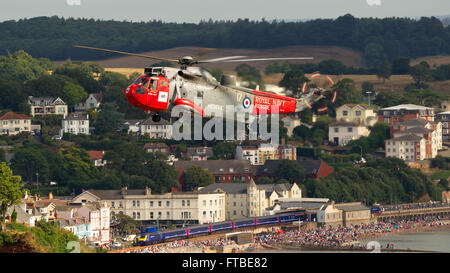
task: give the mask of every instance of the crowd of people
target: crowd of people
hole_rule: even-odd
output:
[[[376,235],[392,232],[395,230],[400,231],[407,231],[413,229],[441,226],[449,226],[450,224],[446,222],[440,217],[434,217],[429,216],[422,218],[418,218],[411,220],[403,220],[384,223],[380,222],[347,227],[324,228],[320,228],[304,231],[294,230],[285,232],[260,234],[254,237],[254,243],[258,245],[285,246],[309,247],[320,248],[329,248],[356,247],[351,243]]]
[[[365,247],[354,243],[371,237],[395,231],[407,231],[446,226],[450,226],[449,217],[444,218],[437,216],[428,216],[407,220],[402,220],[387,222],[380,222],[344,227],[340,226],[332,228],[332,227],[325,228],[325,227],[308,230],[292,230],[288,231],[274,230],[274,232],[258,234],[254,236],[252,247],[273,246],[283,247],[284,246],[306,247],[317,248],[343,248],[347,247],[351,248],[360,247]],[[233,245],[233,247],[239,249],[233,240],[222,238],[205,240],[181,240],[139,248],[131,250],[123,250],[122,253],[165,253],[176,252],[197,253],[205,252],[205,248]],[[386,248],[394,248],[394,245],[387,245]]]
[[[396,211],[400,210],[419,209],[430,208],[445,207],[449,207],[450,203],[434,202],[425,202],[427,203],[407,204],[397,205],[393,205],[381,206],[382,210],[385,211]]]
[[[223,238],[216,238],[218,239],[210,240],[193,241],[185,240],[179,240],[162,244],[154,245],[141,248],[137,248],[132,250],[125,250],[121,253],[159,253],[182,252],[187,252],[191,253],[198,252],[204,252],[206,248],[211,247],[217,247],[229,245],[233,245],[236,243],[232,240]]]

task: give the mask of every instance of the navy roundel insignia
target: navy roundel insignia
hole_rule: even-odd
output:
[[[243,100],[243,107],[246,109],[250,107],[251,105],[251,99],[247,97],[246,96]]]

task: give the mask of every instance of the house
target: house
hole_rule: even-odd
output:
[[[149,138],[154,138],[171,139],[172,137],[172,124],[169,120],[162,118],[159,122],[155,122],[150,118],[146,120],[139,123],[139,129],[138,134],[142,136],[148,134]]]
[[[445,111],[447,112],[443,112],[436,114],[435,119],[436,122],[441,122],[442,124],[442,141],[445,142],[449,142],[450,140],[450,125],[449,127],[450,119],[450,111]]]
[[[38,221],[42,219],[46,219],[47,221],[47,218],[42,215],[36,207],[27,208],[27,206],[25,202],[23,202],[18,205],[13,205],[7,208],[5,216],[7,217],[9,223],[11,215],[15,212],[13,211],[15,211],[17,215],[16,220],[17,223],[25,224],[31,227],[34,227]]]
[[[206,160],[210,157],[214,156],[213,148],[211,147],[203,146],[205,147],[187,147],[185,157],[190,159],[191,160]]]
[[[391,126],[391,135],[394,137],[385,141],[390,143],[385,147],[395,149],[395,153],[400,153],[396,157],[412,160],[420,160],[416,158],[422,158],[429,159],[437,156],[438,150],[442,150],[442,123],[427,120],[419,118],[415,118],[402,122],[397,122]],[[419,146],[422,142],[410,136],[410,135],[414,135],[425,140],[425,145],[418,149],[416,145],[414,159],[411,158],[411,155],[405,155],[403,158],[399,149],[403,150],[406,149],[410,152],[412,147],[399,147],[403,145],[404,145],[401,137],[408,136],[406,140],[415,140]],[[394,144],[401,145],[398,147],[386,147],[388,146]],[[425,148],[425,153],[422,152],[421,148]],[[412,146],[412,143],[408,143],[408,146]]]
[[[427,158],[426,147],[426,140],[422,137],[418,136],[414,134],[408,134],[386,140],[385,141],[385,157],[394,157],[402,159],[406,161],[410,161],[423,160]]]
[[[262,216],[267,208],[271,206],[280,198],[301,198],[301,190],[296,183],[292,184],[287,183],[283,184],[257,184],[252,180],[248,183],[215,183],[199,189],[199,192],[224,192],[226,201],[226,220]]]
[[[63,119],[62,122],[61,136],[65,133],[69,133],[77,135],[80,134],[90,135],[89,128],[89,115],[81,112],[73,112],[68,115],[68,117]]]
[[[62,115],[65,119],[68,114],[68,107],[66,103],[59,97],[55,98],[51,97],[37,97],[29,96],[28,102],[31,107],[31,115],[34,117],[39,117],[45,115]]]
[[[87,111],[91,109],[96,109],[100,107],[100,104],[102,100],[102,94],[101,92],[99,93],[90,93],[86,99],[81,101],[75,105],[75,111]]]
[[[89,237],[91,233],[90,223],[88,219],[83,217],[73,217],[75,218],[60,219],[56,219],[55,221],[59,227],[71,232],[76,235],[79,239],[89,239]]]
[[[212,173],[215,178],[215,183],[230,183],[235,180],[239,180],[246,183],[250,182],[254,178],[255,172],[255,168],[251,166],[249,161],[245,160],[202,160],[196,161],[190,160],[188,161],[178,161],[174,163],[174,167],[176,167],[180,173],[179,180],[179,185],[183,185],[184,177],[184,173],[189,167],[194,166],[199,166],[208,171]]]
[[[336,145],[343,146],[347,145],[349,141],[358,139],[363,136],[368,136],[370,133],[369,129],[364,125],[360,123],[343,121],[338,121],[329,124],[329,133],[328,138],[330,142]]]
[[[144,146],[144,150],[148,153],[160,153],[168,156],[170,153],[170,148],[166,144],[161,142],[156,142],[158,143],[146,143]]]
[[[236,153],[235,157],[239,160],[247,160],[253,165],[262,165],[268,160],[280,160],[278,159],[297,160],[296,147],[288,144],[274,145],[276,144],[261,144],[258,146],[236,146]]]
[[[403,122],[412,119],[420,118],[431,121],[434,121],[434,109],[432,108],[418,105],[408,104],[399,105],[385,108],[378,110],[378,121],[387,123],[390,126],[398,122]]]
[[[103,159],[104,155],[105,155],[105,151],[101,151],[92,150],[88,151],[87,152],[91,159],[92,160],[93,160],[95,166],[98,167],[102,167],[106,165],[107,163],[107,161]]]
[[[136,120],[126,120],[123,125],[123,127],[127,128],[127,130],[128,134],[132,133],[135,134],[139,134],[140,130],[140,123],[146,120],[142,119],[138,119]]]
[[[371,215],[370,208],[364,205],[360,202],[353,202],[349,203],[343,203],[335,204],[335,208],[342,211],[342,215],[343,223],[344,227],[348,227],[358,225],[364,224],[366,225],[372,223],[373,220]]]
[[[299,158],[297,161],[299,165],[305,169],[305,176],[308,178],[320,179],[318,178],[326,177],[332,173],[335,170],[325,162],[321,160],[314,160],[306,158]],[[266,177],[273,178],[276,176],[276,172],[278,165],[281,162],[278,160],[269,160],[263,165],[257,167],[256,171],[256,175],[258,178],[262,177]]]
[[[22,114],[17,114],[13,112],[8,112],[0,116],[0,134],[14,135],[18,134],[22,132],[30,132],[31,130],[31,119],[29,116]]]
[[[109,244],[110,238],[111,208],[106,201],[98,199],[91,202],[80,202],[79,198],[75,197],[71,202],[76,204],[78,203],[82,205],[76,209],[74,215],[79,218],[88,219],[89,225],[88,239],[96,244],[101,245]],[[77,197],[81,196],[81,200],[83,198],[84,192]]]
[[[344,225],[344,218],[343,212],[342,210],[337,208],[334,201],[328,203],[321,208],[317,211],[317,223],[319,227],[332,228],[333,228]]]
[[[367,126],[372,127],[377,121],[377,114],[374,109],[369,106],[365,104],[344,104],[336,109],[336,120],[341,121],[350,122]]]
[[[120,190],[89,190],[82,193],[73,199],[73,203],[78,203],[87,204],[95,202],[107,203],[110,208],[112,218],[119,214],[124,214],[148,224],[154,224],[158,222],[169,224],[169,223],[180,226],[187,223],[192,224],[199,224],[225,221],[225,194],[222,192],[176,192],[161,194],[153,194],[149,188],[143,189],[129,189],[125,187]]]

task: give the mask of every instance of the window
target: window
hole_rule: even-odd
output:
[[[187,200],[187,206],[190,206],[190,200]]]
[[[348,127],[348,132],[353,132],[353,128],[352,127]]]
[[[150,201],[150,207],[153,207],[153,201]]]
[[[206,218],[206,211],[203,211],[203,218]]]
[[[169,219],[170,217],[170,212],[166,212],[166,218]]]
[[[203,200],[203,206],[206,206],[206,200]]]
[[[150,212],[150,219],[151,219],[155,218],[152,216],[154,216],[153,212]]]
[[[161,219],[162,217],[162,212],[158,212],[158,219]]]
[[[166,206],[169,207],[170,205],[170,201],[166,201]]]
[[[355,112],[356,116],[361,116],[361,111],[357,111]]]
[[[136,205],[136,201],[134,199],[132,202],[132,206],[135,207]]]
[[[115,206],[115,202],[113,200],[111,203],[111,207],[114,207]]]
[[[338,133],[339,132],[339,128],[335,127],[334,130],[335,133]]]
[[[140,201],[137,201],[137,207],[140,207]]]
[[[158,207],[161,207],[162,205],[162,201],[158,201]]]
[[[347,116],[348,115],[348,111],[343,111],[343,116]]]
[[[137,219],[140,219],[140,212],[137,212]]]
[[[185,206],[185,200],[182,200],[182,206]]]

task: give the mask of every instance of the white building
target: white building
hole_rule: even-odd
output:
[[[31,114],[33,117],[37,117],[45,115],[61,115],[66,118],[68,111],[68,107],[66,103],[59,97],[55,98],[51,97],[37,97],[29,96],[28,102],[31,107]]]
[[[336,109],[336,121],[343,121],[355,123],[364,125],[369,127],[374,125],[377,121],[377,114],[374,109],[364,104],[344,104]]]
[[[92,93],[91,95],[90,93],[86,99],[81,101],[74,106],[76,107],[74,107],[76,111],[86,111],[92,109],[96,109],[100,107],[100,105],[102,97],[102,93]]]
[[[386,157],[394,157],[402,159],[408,161],[423,160],[427,158],[426,153],[426,140],[422,137],[412,134],[408,134],[386,140],[385,143],[385,153]]]
[[[159,122],[154,122],[151,117],[139,124],[139,135],[143,135],[148,134],[150,138],[154,138],[171,139],[172,137],[172,125],[169,121],[162,118]]]
[[[29,116],[22,114],[17,114],[12,112],[8,112],[6,113],[0,117],[0,134],[16,135],[22,132],[30,132],[31,130],[31,119]]]
[[[111,217],[121,213],[129,216],[135,219],[153,223],[157,221],[171,222],[175,224],[182,224],[186,222],[193,224],[197,224],[225,221],[225,193],[221,192],[177,192],[162,194],[152,194],[150,189],[143,189],[129,190],[125,187],[121,190],[92,190],[86,191],[74,198],[72,202],[79,203],[101,202],[106,201],[111,209]]]
[[[163,118],[158,122],[155,122],[150,118],[146,120],[127,120],[124,122],[124,126],[128,127],[128,133],[133,133],[139,135],[143,135],[147,134],[151,138],[155,138],[172,139],[172,124],[167,120]]]
[[[77,135],[80,134],[90,135],[89,128],[89,116],[90,115],[79,112],[73,112],[66,118],[62,120],[62,130],[61,128],[62,133],[61,135],[64,133],[69,133]]]
[[[212,184],[200,189],[200,192],[222,192],[226,193],[226,220],[238,219],[241,218],[262,216],[267,208],[274,205],[275,201],[281,198],[301,198],[301,190],[297,184],[257,184],[252,180],[248,183],[218,183]]]
[[[370,133],[369,129],[365,125],[353,122],[340,121],[329,124],[329,133],[328,137],[329,141],[337,145],[344,146],[352,140],[358,139],[363,136],[368,136]]]

